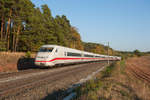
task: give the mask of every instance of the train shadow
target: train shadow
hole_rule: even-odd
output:
[[[66,90],[60,89],[56,91],[54,91],[50,94],[49,94],[45,97],[40,100],[63,100],[64,96],[64,94]]]
[[[20,70],[34,69],[40,68],[34,64],[34,60],[36,59],[32,58],[25,58],[23,57],[19,59],[17,63],[17,69]]]

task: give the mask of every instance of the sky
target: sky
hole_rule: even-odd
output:
[[[70,21],[71,25],[76,27],[81,35],[81,39],[86,42],[91,42],[100,43],[106,45],[109,41],[111,47],[116,50],[127,51],[132,51],[136,49],[140,50],[141,51],[150,51],[150,0],[30,0],[36,5],[34,6],[39,7],[43,4],[47,4],[48,6],[51,10],[53,16],[60,15],[66,15],[67,17]]]

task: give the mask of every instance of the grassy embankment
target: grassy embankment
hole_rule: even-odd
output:
[[[133,76],[132,75],[126,68],[125,60],[123,60],[115,63],[109,66],[103,71],[99,73],[96,77],[96,79],[92,80],[89,81],[84,84],[76,89],[77,94],[77,98],[74,100],[146,100],[150,99],[149,97],[150,91],[150,87],[149,85],[145,83],[140,80],[139,80]]]

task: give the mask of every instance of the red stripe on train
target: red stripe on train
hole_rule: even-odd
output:
[[[82,59],[80,60],[89,59],[98,59],[105,60],[102,58],[55,58],[49,61],[38,61],[38,60],[34,62],[51,62],[57,60],[73,60]]]

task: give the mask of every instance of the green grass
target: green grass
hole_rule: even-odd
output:
[[[125,74],[125,60],[121,60],[123,61],[120,61],[120,72],[123,74]]]
[[[114,69],[116,65],[116,63],[114,63],[109,66],[103,71],[102,72],[102,78],[110,77],[112,73],[112,72]]]

